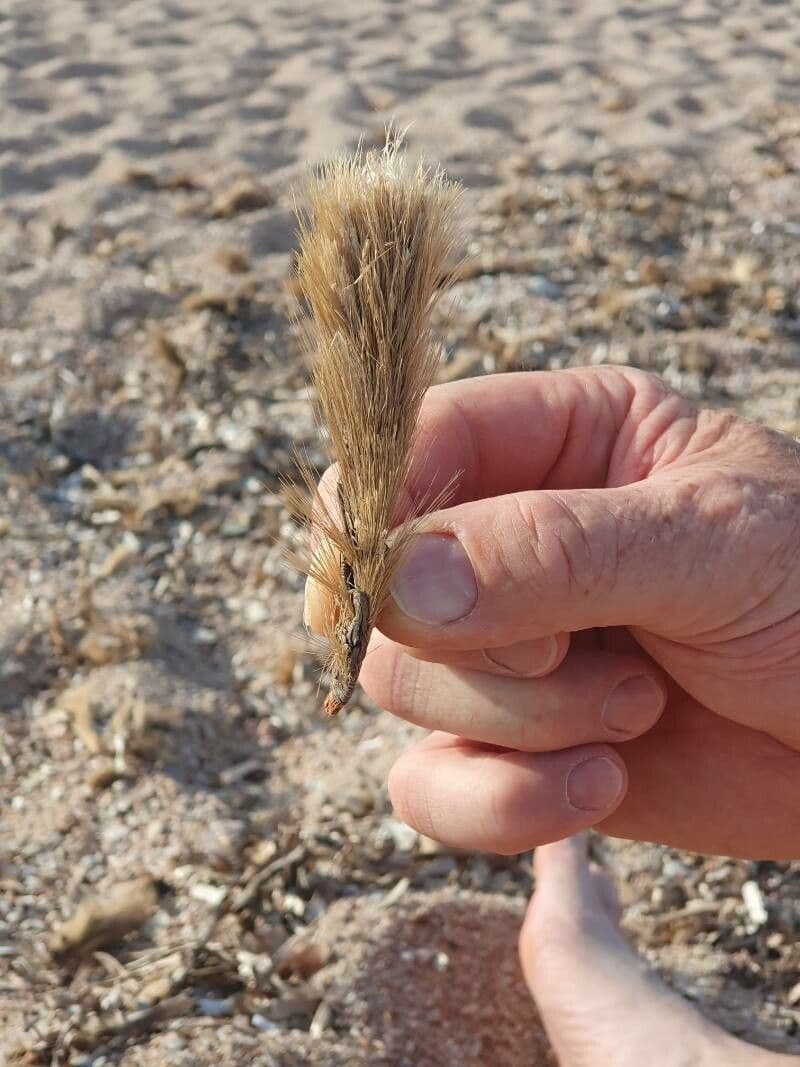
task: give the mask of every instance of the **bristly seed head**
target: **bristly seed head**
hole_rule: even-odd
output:
[[[291,491],[292,504],[309,528],[316,550],[304,570],[328,595],[323,630],[330,648],[326,667],[332,686],[324,706],[329,715],[338,712],[352,695],[375,621],[386,601],[394,574],[416,528],[414,514],[393,531],[400,493],[408,473],[413,436],[423,396],[434,379],[440,351],[431,334],[430,314],[439,292],[448,284],[459,242],[455,213],[459,188],[421,164],[411,168],[403,155],[399,138],[390,134],[383,151],[357,152],[324,165],[308,185],[305,210],[300,214],[297,285],[312,315],[304,331],[318,418],[328,431],[331,454],[339,469],[335,503],[321,499],[308,468],[300,467],[306,491]]]

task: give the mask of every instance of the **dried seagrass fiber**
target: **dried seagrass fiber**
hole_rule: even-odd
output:
[[[431,312],[438,296],[449,283],[460,242],[455,218],[458,190],[440,171],[407,162],[398,138],[390,137],[383,151],[357,152],[324,165],[308,184],[300,217],[297,286],[310,314],[304,330],[317,417],[325,429],[338,476],[332,499],[322,499],[308,470],[300,471],[306,488],[290,494],[315,548],[302,568],[324,593],[325,607],[321,627],[327,646],[326,672],[331,687],[324,706],[334,716],[351,698],[374,624],[389,595],[393,576],[418,525],[419,512],[439,502],[429,500],[397,527],[398,503],[407,475],[421,400],[435,377],[440,351],[431,331]]]

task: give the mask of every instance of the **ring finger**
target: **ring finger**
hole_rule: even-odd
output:
[[[505,751],[469,743],[437,732],[402,754],[389,775],[389,791],[397,816],[420,832],[452,847],[512,854],[574,834],[607,818],[621,802],[627,788],[627,771],[619,753],[608,745],[590,745],[553,753],[537,754]]]

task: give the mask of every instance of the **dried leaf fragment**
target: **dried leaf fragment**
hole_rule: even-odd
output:
[[[76,646],[76,654],[96,666],[138,658],[154,639],[155,628],[151,620],[143,614],[117,612],[113,613],[93,612],[86,632]]]
[[[249,179],[243,178],[236,181],[227,189],[216,196],[211,206],[211,216],[216,217],[229,217],[239,213],[254,211],[274,204],[274,197],[270,191],[257,185]]]
[[[291,938],[280,947],[275,954],[273,960],[275,971],[282,979],[294,975],[305,981],[323,968],[329,961],[331,953],[327,946],[317,941],[312,940],[307,934],[303,933]]]
[[[210,290],[202,290],[190,294],[184,298],[181,305],[184,311],[216,310],[226,313],[230,310],[231,296],[224,291]]]
[[[50,938],[49,948],[52,955],[57,958],[87,953],[99,948],[117,945],[125,936],[141,927],[155,912],[157,904],[157,891],[153,881],[148,875],[130,882],[121,884],[104,894],[98,894],[82,901],[70,918],[56,928]]]
[[[251,265],[248,256],[244,251],[230,247],[221,247],[214,250],[213,257],[216,263],[224,270],[230,273],[247,273],[250,269]]]
[[[95,576],[99,579],[105,579],[112,576],[131,558],[135,555],[140,546],[137,538],[133,534],[124,538],[111,549],[103,560],[95,569]]]
[[[74,731],[89,753],[96,755],[102,752],[103,744],[101,736],[95,728],[93,714],[91,698],[91,689],[88,683],[83,683],[66,691],[61,697],[59,702],[63,708],[72,714]]]
[[[165,367],[171,379],[173,387],[176,391],[182,386],[187,374],[187,367],[176,346],[163,329],[155,324],[151,324],[150,331],[150,349],[152,358]]]

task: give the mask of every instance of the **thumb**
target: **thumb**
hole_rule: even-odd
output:
[[[524,492],[476,501],[438,512],[426,520],[425,531],[414,540],[395,577],[390,604],[380,618],[380,629],[399,643],[419,647],[446,649],[491,648],[558,632],[617,625],[636,626],[661,632],[666,623],[679,631],[686,616],[696,620],[698,580],[702,585],[705,603],[724,608],[729,581],[720,562],[732,558],[724,524],[710,524],[700,478],[682,484],[673,476],[607,489]]]

